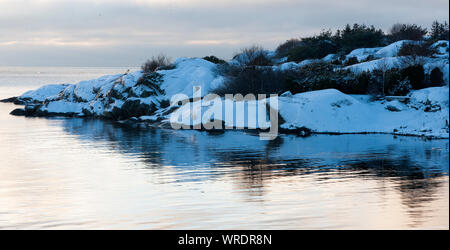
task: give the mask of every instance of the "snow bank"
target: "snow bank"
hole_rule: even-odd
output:
[[[386,58],[378,59],[366,62],[356,64],[345,67],[344,68],[344,69],[348,69],[355,73],[359,73],[365,71],[372,71],[376,69],[389,69],[393,68],[398,67],[401,62],[401,58],[397,57],[388,57]]]
[[[279,97],[279,110],[280,114],[286,122],[280,126],[286,129],[294,129],[302,127],[310,128],[313,132],[324,133],[389,133],[411,135],[418,135],[431,136],[445,138],[449,138],[448,125],[449,116],[448,101],[448,87],[440,87],[414,91],[411,95],[411,104],[404,104],[397,102],[367,102],[342,93],[337,90],[330,89],[297,94],[291,97]],[[438,107],[430,112],[426,112],[427,100]],[[395,106],[396,110],[392,112],[388,106]]]
[[[195,59],[181,58],[175,61],[176,68],[172,70],[165,70],[158,72],[164,76],[164,81],[161,87],[165,90],[165,97],[169,99],[176,94],[184,94],[191,98],[193,94],[193,86],[200,86],[202,89],[202,93],[206,94],[223,84],[224,78],[221,76],[217,76],[215,72],[216,64],[210,62],[202,59]]]
[[[347,55],[346,56],[346,60],[347,60],[352,57],[355,57],[360,61],[367,59],[368,56],[372,55],[372,56],[381,49],[383,49],[380,47],[376,47],[378,48],[364,48],[356,49],[352,51]]]
[[[42,102],[48,97],[56,96],[60,94],[69,84],[49,84],[51,85],[46,85],[39,88],[35,90],[31,90],[26,92],[19,97],[21,99],[26,100],[30,100],[34,102]]]
[[[399,51],[404,44],[407,44],[416,43],[416,42],[409,40],[401,40],[403,41],[398,41],[391,44],[378,50],[375,54],[375,57],[381,58],[386,57],[393,57],[397,56]]]

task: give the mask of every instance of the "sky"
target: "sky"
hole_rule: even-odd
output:
[[[214,55],[226,59],[230,58],[243,47],[255,44],[270,49],[275,49],[277,45],[290,38],[317,34],[323,29],[333,29],[342,28],[348,23],[357,23],[372,24],[386,31],[395,23],[414,23],[430,28],[432,20],[449,21],[449,0],[370,0],[347,0],[343,1],[327,0],[189,0],[0,0],[0,66],[138,66],[147,59],[162,53],[174,59],[178,57],[202,57],[208,55]]]

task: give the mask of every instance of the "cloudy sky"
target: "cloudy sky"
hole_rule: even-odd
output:
[[[387,31],[394,22],[414,23],[429,27],[433,20],[448,20],[449,0],[347,0],[343,1],[327,0],[171,0],[0,0],[0,66],[138,66],[147,58],[163,52],[173,58],[182,56],[186,57],[203,56],[212,54],[228,59],[244,45],[258,44],[270,49],[289,38],[314,34],[320,32],[322,28],[340,29],[347,23],[359,23],[372,24]]]

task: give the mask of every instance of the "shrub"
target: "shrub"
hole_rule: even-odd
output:
[[[377,79],[375,77],[371,72],[364,71],[360,73],[359,73],[356,75],[356,79],[358,83],[359,89],[358,87],[359,93],[357,94],[365,94],[369,93],[370,95],[369,87],[372,87],[377,84],[376,83]]]
[[[322,31],[321,35],[306,38],[302,38],[300,43],[295,46],[287,51],[288,61],[301,61],[307,59],[317,59],[322,58],[330,54],[337,52],[337,45],[334,43],[331,31]]]
[[[255,94],[280,94],[285,91],[285,80],[287,75],[285,71],[278,71],[271,68],[251,67],[239,67],[231,66],[224,70],[226,81],[222,86],[212,91],[213,92],[219,95],[230,94],[235,94],[239,93],[245,95],[250,93]]]
[[[319,59],[336,52],[336,45],[329,41],[316,41],[314,42],[310,42],[303,44],[305,45],[298,46],[290,50],[288,54],[288,61],[294,61],[299,62],[308,59]]]
[[[142,71],[145,73],[149,73],[154,72],[159,69],[163,67],[168,67],[171,63],[169,58],[162,54],[156,57],[153,56],[152,59],[146,61],[141,67]]]
[[[385,70],[384,77],[384,92],[386,95],[401,96],[408,94],[412,88],[409,79],[405,78],[401,75],[401,70],[397,68],[393,68],[386,71]]]
[[[357,58],[355,57],[350,57],[345,61],[344,65],[346,66],[355,65],[353,64],[358,64],[359,62]]]
[[[405,79],[400,81],[389,90],[389,95],[405,96],[406,95],[411,91],[412,87],[409,80],[407,79]]]
[[[438,86],[442,84],[443,82],[443,74],[439,68],[437,67],[435,67],[430,73],[430,85],[434,86]]]
[[[255,45],[241,49],[241,52],[235,55],[233,58],[235,60],[241,65],[247,65],[251,62],[256,58],[260,56],[265,54],[265,51],[261,46]]]
[[[203,59],[211,62],[215,64],[222,64],[226,63],[226,61],[218,58],[216,56],[210,55],[212,56],[207,56],[203,58]]]
[[[282,57],[287,56],[289,51],[294,48],[300,45],[301,45],[301,40],[296,38],[294,38],[289,40],[288,40],[277,47],[276,52],[278,57]]]
[[[376,69],[371,72],[367,72],[367,94],[371,95],[372,99],[376,99],[380,96],[384,95],[384,87],[383,76],[384,74],[382,70]]]
[[[432,25],[431,31],[430,33],[431,39],[435,40],[449,40],[449,26],[447,22],[446,21],[443,23],[439,23],[438,21],[434,21]]]
[[[402,69],[401,74],[403,79],[408,79],[411,85],[412,89],[416,89],[415,90],[424,88],[426,87],[424,83],[425,77],[424,69],[422,65],[416,64],[417,65],[412,65]]]
[[[404,43],[400,49],[398,53],[398,56],[420,56],[427,57],[432,55],[434,51],[430,48],[430,44],[425,42],[423,43],[418,43],[420,44],[412,43]]]
[[[342,65],[342,61],[338,59],[336,59],[332,61],[331,64],[336,65]]]
[[[422,27],[415,24],[402,24],[399,23],[395,24],[391,27],[389,37],[392,42],[403,40],[416,40],[414,41],[422,40],[427,33],[427,29]]]
[[[254,58],[249,62],[248,62],[247,66],[271,66],[272,64],[271,60],[269,60],[262,52],[261,54]]]
[[[348,94],[365,94],[367,89],[363,82],[359,82],[355,74],[348,70],[334,70],[333,65],[325,63],[314,63],[305,66],[291,73],[287,78],[286,86],[291,93],[297,93],[309,91],[326,89],[330,88],[334,88]]]

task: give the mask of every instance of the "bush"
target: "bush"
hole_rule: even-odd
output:
[[[411,43],[404,43],[400,49],[398,53],[398,56],[420,56],[427,57],[431,56],[434,52],[431,48],[430,50],[430,44],[425,42],[419,44]]]
[[[385,70],[384,77],[384,91],[385,95],[398,96],[403,96],[409,93],[412,88],[409,79],[405,78],[402,74],[400,69],[394,68],[386,71]]]
[[[288,61],[294,61],[299,62],[308,59],[319,59],[336,52],[336,47],[333,43],[326,41],[316,41],[318,42],[305,43],[304,45],[298,46],[290,50],[288,54]]]
[[[272,64],[271,60],[270,60],[262,53],[257,56],[258,57],[253,58],[250,62],[247,63],[247,66],[271,66]]]
[[[233,60],[236,60],[241,65],[247,65],[258,57],[262,55],[265,56],[265,51],[262,47],[257,45],[255,45],[241,49],[241,52],[237,54],[233,57]]]
[[[279,45],[276,50],[277,56],[282,57],[287,56],[289,51],[294,48],[301,45],[301,40],[296,38],[288,40],[287,41]]]
[[[372,61],[376,59],[374,55],[370,55],[368,56],[363,60],[360,61],[362,62],[367,62]]]
[[[142,71],[145,73],[149,73],[154,72],[159,69],[170,66],[171,63],[169,58],[162,54],[156,57],[153,56],[152,59],[146,61],[141,67]]]
[[[439,68],[435,67],[430,73],[430,85],[435,86],[440,86],[443,82],[443,74]]]
[[[389,95],[400,96],[405,96],[411,91],[412,87],[409,80],[407,79],[405,79],[400,81],[390,89],[388,93]]]
[[[294,61],[298,62],[307,59],[317,59],[322,58],[328,55],[337,52],[337,45],[333,41],[332,35],[330,31],[323,31],[320,35],[306,38],[302,38],[300,43],[295,46],[287,51],[288,61]]]
[[[416,40],[414,41],[422,40],[427,33],[427,29],[422,27],[415,24],[402,24],[399,23],[395,24],[391,27],[389,37],[392,42],[403,40]]]
[[[386,44],[386,37],[381,29],[375,29],[374,26],[370,26],[355,24],[353,26],[347,25],[343,30],[337,30],[334,36],[331,31],[322,31],[319,35],[315,36],[289,40],[284,43],[279,45],[276,51],[278,57],[288,56],[288,61],[301,61],[307,59],[317,59],[322,58],[327,55],[339,52],[343,54],[347,54],[352,50],[357,48],[382,46]]]
[[[414,90],[425,88],[425,76],[424,69],[422,65],[416,64],[417,65],[412,65],[402,69],[401,74],[403,79],[408,79],[411,85],[412,89],[416,89]]]
[[[210,55],[212,56],[207,56],[203,58],[203,59],[211,62],[215,64],[222,64],[226,63],[226,61],[218,58],[216,56]]]
[[[376,99],[380,96],[384,95],[384,91],[383,86],[384,85],[383,80],[383,76],[384,74],[382,70],[374,70],[371,72],[366,72],[365,79],[367,82],[367,91],[366,93],[372,96],[372,99]]]
[[[344,65],[346,66],[355,65],[353,64],[358,64],[359,62],[357,58],[355,57],[350,57],[345,61]]]
[[[431,39],[436,40],[434,41],[441,40],[449,40],[449,26],[447,22],[446,21],[443,23],[439,23],[438,21],[434,21],[432,25],[431,31],[430,33]]]
[[[215,93],[219,95],[232,94],[240,94],[245,95],[250,93],[253,94],[280,94],[286,91],[285,80],[288,72],[273,70],[272,68],[250,67],[242,67],[230,66],[223,70],[226,79],[224,84],[211,92]]]
[[[288,89],[292,94],[303,92],[318,90],[333,88],[337,89],[342,92],[349,94],[365,94],[367,89],[364,82],[358,81],[357,76],[348,70],[334,70],[333,65],[325,63],[314,63],[305,66],[293,72],[288,76],[286,85]]]

